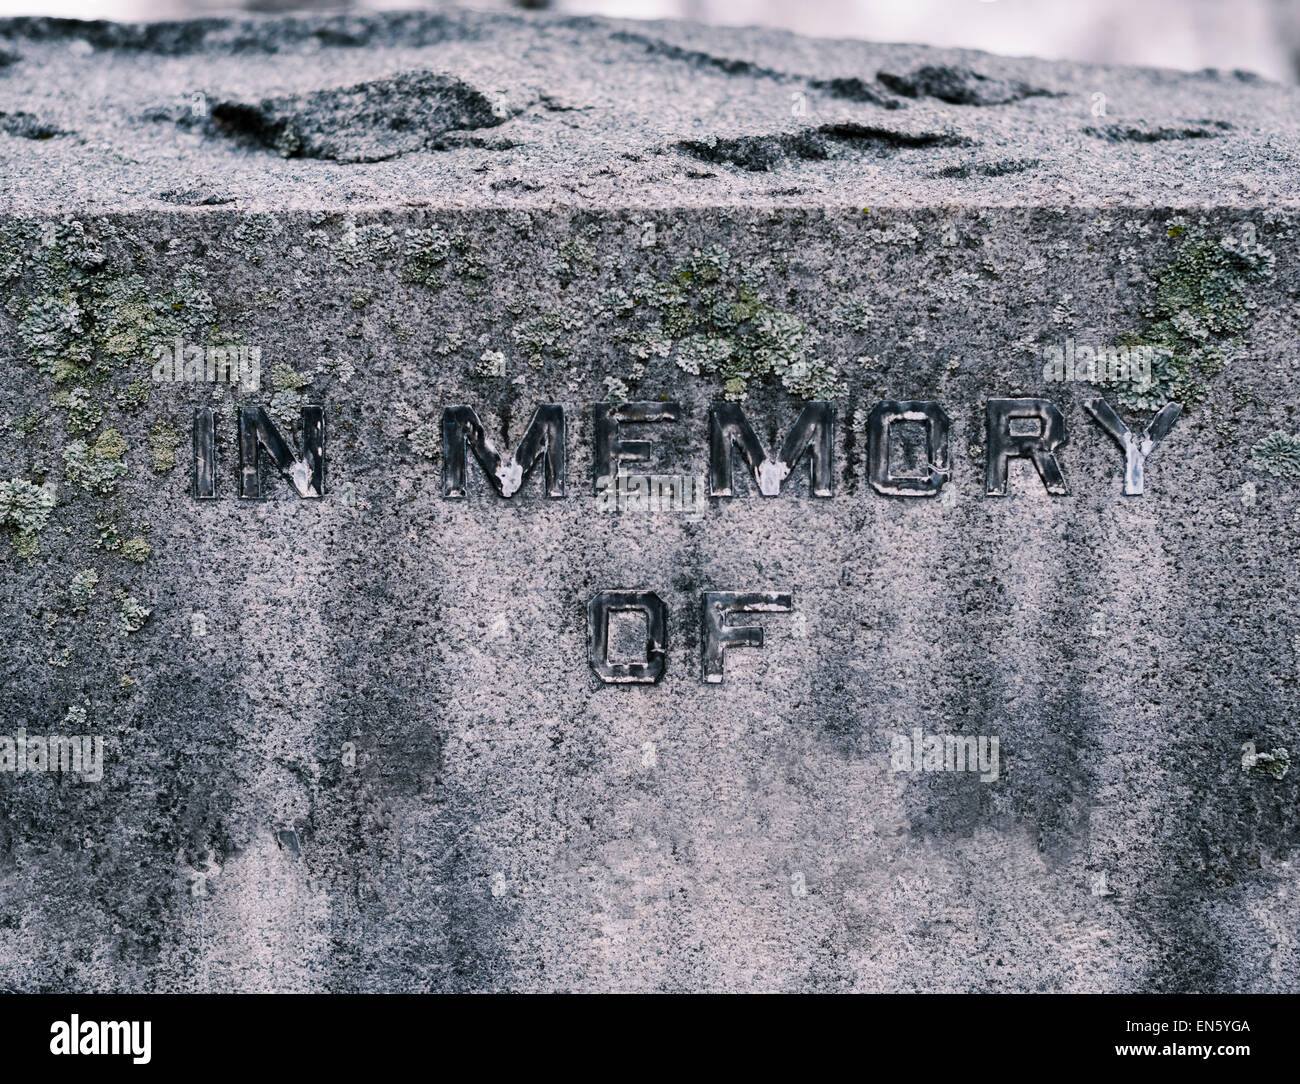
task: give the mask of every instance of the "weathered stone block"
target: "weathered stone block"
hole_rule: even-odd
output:
[[[1117,69],[689,26],[455,13],[126,25],[1,21],[0,385],[1,701],[13,767],[0,774],[0,987],[21,990],[853,989],[858,990],[1295,990],[1298,967],[1296,701],[1300,671],[1297,368],[1297,91],[1236,74]]]

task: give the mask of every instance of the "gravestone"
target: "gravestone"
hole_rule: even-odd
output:
[[[1300,973],[1296,727],[1300,670],[1297,368],[1300,92],[1236,72],[1126,69],[678,24],[453,12],[143,24],[0,21],[0,517],[0,673],[0,988],[29,991],[748,990],[970,991],[1295,990]]]

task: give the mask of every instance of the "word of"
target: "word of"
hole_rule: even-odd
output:
[[[659,596],[652,591],[613,590],[600,592],[588,604],[589,660],[592,669],[602,681],[612,684],[655,684],[663,676],[666,667],[667,609]],[[713,591],[702,594],[702,682],[716,684],[724,681],[724,652],[741,647],[762,647],[765,631],[761,626],[728,624],[727,617],[735,613],[788,612],[792,609],[792,597],[790,593]],[[610,634],[611,616],[625,613],[638,614],[644,621],[644,643],[635,658],[618,661],[611,659]]]

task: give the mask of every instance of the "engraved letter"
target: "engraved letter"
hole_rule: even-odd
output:
[[[756,592],[705,592],[703,596],[703,682],[720,684],[723,680],[724,652],[733,647],[761,647],[764,642],[764,629],[759,626],[730,626],[725,621],[728,613],[787,612],[792,609],[792,596],[788,593]]]
[[[466,449],[468,445],[499,495],[508,498],[518,492],[524,480],[540,459],[544,464],[546,495],[551,498],[563,497],[565,492],[565,419],[563,407],[557,404],[539,404],[517,449],[503,456],[488,437],[474,409],[468,406],[444,407],[442,426],[443,448],[443,498],[464,498],[466,494]]]
[[[1065,420],[1059,409],[1047,400],[1032,398],[1015,399],[989,399],[986,405],[987,432],[986,471],[986,494],[992,496],[1002,496],[1007,494],[1008,464],[1011,458],[1026,457],[1031,460],[1051,495],[1066,495],[1068,491],[1054,452],[1065,442]],[[1038,432],[1012,434],[1012,424],[1018,421],[1030,421],[1038,423]]]
[[[216,455],[213,412],[209,407],[194,409],[193,427],[194,497],[204,499],[215,498],[215,477]]]
[[[948,441],[949,419],[938,403],[922,401],[884,401],[877,404],[870,413],[868,425],[869,445],[869,475],[872,486],[882,494],[906,497],[932,497],[938,494],[950,472],[948,461]],[[927,469],[922,476],[896,476],[892,474],[889,459],[889,429],[892,424],[899,421],[924,423],[926,427]]]
[[[1146,459],[1173,427],[1181,412],[1181,405],[1171,402],[1160,410],[1140,438],[1129,429],[1105,399],[1095,398],[1084,402],[1084,407],[1125,452],[1124,495],[1141,495],[1144,491],[1144,471]]]
[[[323,407],[304,405],[301,410],[303,426],[303,453],[301,459],[297,456],[261,407],[239,408],[238,415],[240,465],[240,497],[247,499],[262,498],[260,475],[261,450],[265,449],[283,476],[291,482],[299,495],[306,498],[320,498],[324,491],[325,455],[325,419]]]
[[[598,403],[592,406],[594,455],[593,485],[598,494],[618,476],[622,462],[646,462],[656,442],[644,439],[623,439],[620,435],[620,423],[648,423],[664,421],[672,422],[679,421],[683,414],[682,406],[675,402],[661,402],[645,401],[620,404]]]
[[[819,497],[832,497],[833,477],[833,429],[834,407],[828,402],[811,402],[806,405],[783,444],[778,459],[768,459],[752,427],[738,404],[730,402],[715,402],[710,408],[710,495],[716,497],[733,497],[731,461],[733,447],[737,448],[764,496],[776,496],[798,461],[806,452],[810,452],[810,471],[813,494]]]
[[[665,667],[666,627],[666,607],[654,592],[622,591],[605,591],[593,596],[588,606],[589,658],[593,670],[605,683],[635,684],[654,684],[662,677]],[[612,662],[609,658],[609,626],[611,612],[638,611],[645,615],[647,634],[644,660],[628,662]]]

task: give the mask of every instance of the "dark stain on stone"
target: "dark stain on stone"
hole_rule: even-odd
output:
[[[705,162],[734,165],[746,170],[756,172],[771,170],[791,159],[808,160],[823,160],[829,157],[827,142],[811,130],[798,132],[759,136],[744,136],[731,139],[716,139],[712,141],[684,140],[676,144],[676,148]]]
[[[452,76],[428,72],[407,72],[388,78],[351,86],[263,100],[257,103],[226,101],[213,104],[208,128],[214,133],[242,139],[279,152],[283,157],[324,159],[350,163],[379,162],[415,151],[438,148],[452,132],[496,126],[507,120],[480,91]]]
[[[881,127],[849,122],[821,125],[816,131],[835,141],[862,148],[871,147],[884,154],[889,154],[902,149],[968,146],[972,141],[965,137],[952,133],[909,133]]]
[[[4,49],[0,49],[0,71],[8,67],[16,64],[21,61],[22,57],[18,54]]]
[[[837,145],[887,156],[901,149],[966,145],[970,140],[948,133],[906,133],[874,126],[843,122],[788,133],[746,136],[727,139],[678,141],[677,149],[707,162],[734,165],[752,172],[769,171],[791,160],[817,161],[829,159]]]
[[[729,75],[743,75],[755,78],[766,78],[784,81],[795,77],[786,72],[764,67],[753,62],[741,59],[717,56],[704,51],[688,49],[650,36],[628,31],[616,31],[609,36],[614,41],[643,46],[649,54],[683,62],[693,67],[718,70]]]
[[[472,41],[480,37],[471,16],[411,11],[378,13],[362,20],[350,15],[293,17],[258,23],[222,18],[205,18],[149,23],[124,24],[103,20],[84,20],[43,17],[22,17],[4,20],[0,38],[36,41],[85,41],[97,49],[183,57],[200,52],[273,54],[310,44],[350,48],[389,45],[418,48],[451,40]]]
[[[896,93],[909,98],[934,98],[951,104],[985,106],[1005,104],[1032,97],[1061,96],[1057,93],[1016,80],[1000,80],[976,72],[972,69],[950,65],[924,65],[905,75],[882,71],[877,74],[878,81]]]
[[[1178,127],[1152,126],[1141,122],[1126,124],[1117,123],[1102,127],[1087,126],[1083,129],[1086,134],[1112,142],[1128,142],[1147,143],[1220,137],[1225,132],[1232,130],[1233,125],[1222,121],[1202,121],[1195,124]]]
[[[16,137],[39,141],[48,140],[68,133],[41,121],[33,115],[25,112],[9,113],[0,112],[0,132]]]
[[[166,202],[186,206],[211,206],[229,204],[235,202],[234,197],[221,194],[209,189],[190,188],[186,189],[168,189],[157,193],[156,199]]]
[[[894,110],[906,107],[906,103],[897,98],[885,94],[873,84],[856,77],[811,80],[809,84],[812,88],[824,91],[837,98],[858,102],[875,104],[883,108]]]
[[[931,175],[936,178],[946,178],[965,179],[973,176],[996,177],[1018,173],[1035,168],[1040,164],[1040,159],[1009,159],[990,162],[964,163],[944,168]]]

